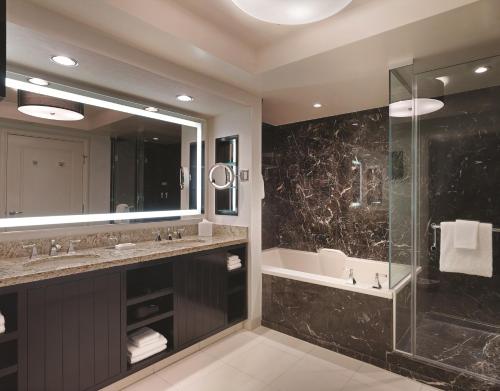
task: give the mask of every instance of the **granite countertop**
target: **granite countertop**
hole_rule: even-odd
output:
[[[26,258],[16,258],[0,259],[0,287],[2,287],[71,275],[114,267],[146,262],[163,258],[171,257],[228,246],[247,243],[247,236],[235,233],[223,233],[210,237],[187,236],[180,240],[155,242],[138,242],[133,249],[117,250],[110,248],[97,248],[82,250],[68,258],[63,251],[59,256],[48,258],[43,254],[38,260],[30,260]]]

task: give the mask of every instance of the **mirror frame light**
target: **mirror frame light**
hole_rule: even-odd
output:
[[[0,218],[0,228],[7,228],[87,223],[110,221],[150,219],[172,217],[180,217],[201,215],[202,190],[201,175],[201,150],[203,126],[203,121],[195,118],[179,115],[163,110],[153,112],[144,110],[144,104],[137,104],[120,99],[53,83],[48,86],[40,86],[29,83],[26,76],[11,72],[7,72],[5,83],[6,87],[33,92],[44,95],[108,109],[158,120],[196,128],[197,134],[197,180],[196,209],[142,212],[88,214],[29,217]]]

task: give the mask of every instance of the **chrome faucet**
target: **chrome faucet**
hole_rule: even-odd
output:
[[[23,249],[30,249],[31,251],[30,258],[29,258],[30,260],[34,259],[38,257],[37,246],[36,244],[31,244],[27,245],[23,245]]]
[[[155,238],[154,237],[154,241],[158,241],[156,242],[162,241],[161,232],[161,231],[157,230],[159,231],[154,231],[153,234]]]
[[[52,240],[51,239],[50,244],[49,256],[55,256],[57,255],[59,250],[61,249],[61,245],[57,244],[56,241],[57,240]]]
[[[77,244],[81,242],[81,240],[70,240],[69,242],[69,246],[67,252],[68,255],[74,254],[76,253],[75,248],[75,244]]]
[[[385,274],[375,273],[375,282],[372,288],[377,289],[381,289],[382,287],[381,283],[380,282],[380,277],[387,277],[387,274]]]
[[[348,268],[349,272],[348,283],[354,285],[357,283],[356,279],[354,277],[354,269],[352,268]]]

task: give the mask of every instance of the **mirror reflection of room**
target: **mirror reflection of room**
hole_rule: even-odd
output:
[[[0,191],[7,201],[1,217],[24,217],[97,213],[178,210],[196,208],[196,175],[190,175],[196,170],[197,136],[196,128],[84,104],[72,102],[7,87],[7,96],[0,108],[1,165],[5,165],[6,187]]]

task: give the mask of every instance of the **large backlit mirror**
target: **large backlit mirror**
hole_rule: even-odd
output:
[[[122,224],[155,219],[174,219],[201,214],[203,209],[203,121],[166,111],[63,86],[38,80],[30,80],[27,76],[9,73],[7,79],[7,97],[0,105],[0,179],[2,183],[0,190],[0,228],[8,228],[73,223],[105,222]]]

